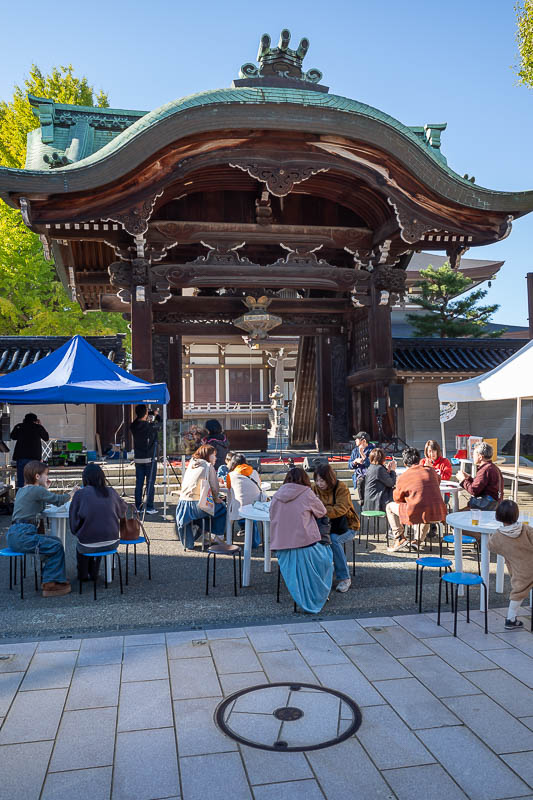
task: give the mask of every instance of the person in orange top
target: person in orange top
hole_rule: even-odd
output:
[[[262,498],[261,480],[257,471],[247,462],[243,453],[235,453],[229,465],[230,472],[226,475],[226,486],[232,490],[229,509],[230,519],[237,520],[240,526],[244,528],[245,521],[239,513],[242,506],[252,505]],[[257,548],[261,543],[261,539],[258,522],[254,522],[253,529],[252,546]]]
[[[406,471],[399,476],[393,495],[393,501],[386,505],[386,514],[395,540],[394,545],[388,549],[394,553],[408,544],[407,540],[404,535],[404,525],[409,524],[418,524],[425,523],[422,527],[420,535],[420,541],[424,540],[429,528],[429,523],[443,521],[446,517],[446,508],[440,493],[440,479],[434,469],[420,464],[420,454],[415,448],[407,448],[402,453],[403,461]]]
[[[451,480],[452,474],[452,466],[450,461],[442,456],[442,450],[440,444],[434,440],[428,440],[425,445],[424,450],[424,458],[420,461],[420,465],[432,467],[437,473],[441,481],[447,481]]]

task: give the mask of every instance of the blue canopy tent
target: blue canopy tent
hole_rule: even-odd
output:
[[[41,360],[11,374],[0,377],[0,402],[19,405],[70,404],[161,404],[163,408],[164,514],[166,514],[167,486],[166,431],[167,404],[170,399],[166,383],[151,384],[129,373],[115,364],[99,352],[80,336],[75,337]]]

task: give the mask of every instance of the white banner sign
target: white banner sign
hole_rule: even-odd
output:
[[[454,402],[440,402],[440,422],[444,423],[453,419],[456,415],[458,407],[458,404]]]

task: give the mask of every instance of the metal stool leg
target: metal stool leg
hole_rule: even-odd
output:
[[[479,543],[476,539],[475,549],[477,558],[478,572],[479,576],[481,576],[480,557],[480,552]]]
[[[355,535],[352,541],[352,576],[355,577]]]
[[[125,582],[127,586],[129,582],[129,544],[126,544],[126,563],[125,578]]]
[[[366,540],[365,549],[368,550],[369,539],[370,523],[369,519],[368,518],[364,518],[367,519],[366,526]]]
[[[113,555],[113,562],[114,564],[115,555],[117,560],[118,565],[119,577],[120,589],[120,593],[123,594],[123,593],[122,570],[120,556],[118,552]]]
[[[236,566],[235,553],[232,554],[233,570],[234,594],[235,597],[237,597],[237,589],[236,570]]]
[[[21,556],[23,557],[19,557],[21,562],[20,565],[20,574],[21,596],[21,600],[25,599],[24,598],[24,580],[25,574],[24,560],[25,556]]]
[[[277,603],[280,603],[280,591],[281,573],[279,563],[278,561],[278,565],[277,586]]]
[[[10,555],[9,560],[9,589],[12,590],[13,586],[13,569],[12,558]]]
[[[443,581],[439,580],[438,602],[438,610],[437,625],[440,626],[441,612],[441,604],[442,586],[442,582]]]
[[[33,556],[34,574],[34,579],[35,591],[38,592],[38,588],[37,569],[37,556],[35,555]]]
[[[422,565],[420,572],[420,577],[419,598],[419,613],[422,613],[422,602],[423,584],[423,580],[424,568]]]
[[[240,548],[238,553],[239,569],[239,587],[242,588],[242,575],[241,556],[241,552]]]
[[[467,623],[470,623],[470,612],[469,591],[469,587],[467,584],[466,589],[466,596],[467,610],[466,619]]]
[[[23,573],[25,579],[27,576],[26,553],[25,555],[24,553],[23,560]]]
[[[134,574],[137,575],[137,554],[136,549],[137,545],[135,543],[134,546]]]
[[[97,569],[94,569],[93,574],[93,585],[94,601],[96,601],[97,597],[97,582],[98,574],[96,570]]]
[[[419,576],[419,566],[417,562],[416,566],[415,579],[415,603],[419,602],[418,601],[418,596]]]
[[[453,632],[454,637],[457,637],[457,625],[458,603],[458,593],[459,585],[456,585],[455,596],[454,620],[454,634]],[[453,592],[453,587],[452,590]]]
[[[205,593],[207,597],[208,596],[209,590],[209,572],[210,558],[211,554],[209,553],[207,554],[206,569],[206,589]]]
[[[482,587],[483,585],[484,593],[484,600],[485,620],[485,634],[488,634],[488,598],[487,587],[485,583],[483,582]]]
[[[216,585],[216,555],[217,554],[213,553],[213,587],[217,586]]]
[[[148,577],[150,581],[152,579],[151,570],[151,561],[150,544],[147,540],[146,542],[147,546],[148,570]]]

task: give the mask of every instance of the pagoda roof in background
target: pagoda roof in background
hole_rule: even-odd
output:
[[[59,348],[72,338],[68,336],[0,336],[0,375],[12,372],[37,362]],[[83,338],[103,355],[122,368],[126,368],[127,360],[127,355],[124,345],[125,334],[117,334],[115,335],[89,336]]]
[[[427,338],[393,338],[393,363],[399,377],[416,376],[431,374],[437,378],[450,373],[458,373],[462,375],[479,375],[498,366],[528,343],[528,338],[517,339],[463,338],[449,339]]]

